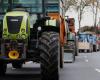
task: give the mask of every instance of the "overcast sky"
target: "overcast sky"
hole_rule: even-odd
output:
[[[86,26],[92,26],[94,22],[93,21],[93,13],[91,9],[92,8],[86,8],[84,13],[82,17],[81,26],[81,27]],[[67,15],[71,18],[75,18],[75,28],[76,26],[75,30],[77,31],[79,27],[78,24],[78,19],[77,12],[72,9],[71,9],[67,11],[65,15],[67,16]],[[100,14],[98,14],[97,24],[99,21]]]

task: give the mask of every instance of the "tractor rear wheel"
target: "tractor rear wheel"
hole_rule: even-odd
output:
[[[6,72],[7,66],[7,64],[0,62],[0,76],[4,76]]]
[[[41,37],[39,41],[39,46],[40,50],[41,54],[40,52],[41,62],[41,80],[59,80],[59,74],[58,59],[58,54],[60,53],[59,49],[60,51],[59,46],[59,38],[58,33],[54,32],[44,32]]]

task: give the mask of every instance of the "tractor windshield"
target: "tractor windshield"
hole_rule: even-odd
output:
[[[8,9],[8,4],[9,6],[8,1],[9,0],[0,0],[0,15],[3,14],[5,14],[6,13]]]
[[[42,13],[42,0],[12,0],[12,6],[10,7],[14,8],[19,7],[25,8],[28,12],[33,13]]]
[[[20,7],[25,8],[28,12],[33,14],[34,13],[43,13],[44,9],[45,9],[46,12],[58,12],[58,11],[62,9],[60,8],[61,9],[58,8],[59,4],[59,0],[0,0],[0,13],[4,13],[8,11],[10,10],[8,9],[14,9],[12,8]]]
[[[28,12],[33,13],[42,13],[42,0],[0,0],[0,15],[2,12],[2,14],[6,13],[9,9],[13,9],[17,7],[21,7],[26,9]]]

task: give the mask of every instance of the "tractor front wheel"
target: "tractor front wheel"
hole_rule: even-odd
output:
[[[39,41],[40,52],[41,64],[41,80],[59,80],[59,72],[58,61],[59,63],[58,58],[59,60],[58,56],[60,52],[59,49],[60,51],[59,46],[60,48],[59,43],[59,37],[58,33],[54,32],[44,32],[41,37]]]

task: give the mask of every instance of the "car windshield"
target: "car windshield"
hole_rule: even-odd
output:
[[[84,42],[88,42],[88,35],[86,34],[79,34],[79,41]]]

